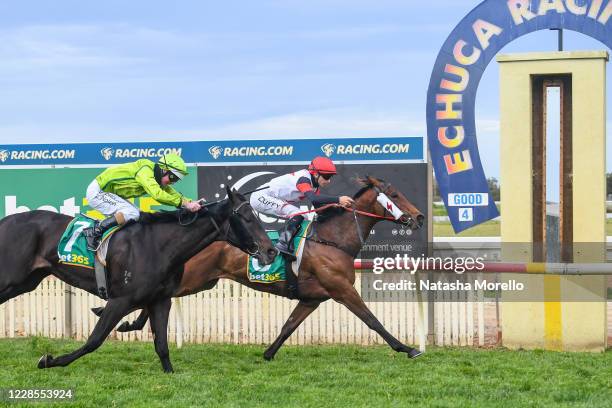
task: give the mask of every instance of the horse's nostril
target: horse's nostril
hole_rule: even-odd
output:
[[[274,258],[277,254],[278,252],[276,248],[271,248],[266,252],[268,252],[268,256],[271,258]]]

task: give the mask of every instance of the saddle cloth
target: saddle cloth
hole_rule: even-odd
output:
[[[83,231],[94,226],[97,221],[80,213],[70,222],[60,240],[57,248],[60,262],[69,265],[81,267],[94,270],[98,295],[103,299],[108,299],[109,294],[108,283],[108,278],[106,268],[106,258],[110,237],[122,226],[115,226],[104,232],[99,248],[95,254],[87,246],[87,241]]]
[[[284,281],[286,280],[287,267],[290,266],[297,275],[301,261],[306,240],[312,221],[304,220],[301,225],[301,228],[293,241],[293,252],[297,259],[288,266],[284,257],[280,254],[276,256],[272,264],[264,266],[260,266],[256,258],[248,255],[247,264],[247,275],[250,282],[265,283],[272,283]],[[276,231],[268,231],[267,233],[274,245],[279,241],[279,233]]]
[[[58,244],[58,252],[60,263],[92,269],[94,269],[94,252],[88,249],[86,238],[83,231],[94,226],[96,221],[95,219],[79,214],[69,223]],[[107,253],[109,238],[121,227],[117,226],[110,229],[103,234],[102,243],[98,251],[98,255],[105,266],[106,251]]]

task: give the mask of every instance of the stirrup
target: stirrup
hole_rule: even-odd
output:
[[[291,252],[293,251],[285,245],[283,245],[279,242],[275,247],[279,252],[281,254],[286,258],[287,258],[292,261],[294,261],[297,259],[295,255]]]
[[[95,227],[91,227],[93,228],[88,228],[84,230],[84,234],[86,239],[87,247],[88,250],[95,252],[97,251],[101,243],[101,240],[102,236],[97,236],[95,232]]]
[[[98,238],[91,236],[93,237],[88,237],[86,238],[87,244],[87,249],[92,250],[90,251],[96,252],[99,248],[101,244],[101,238],[102,237]]]

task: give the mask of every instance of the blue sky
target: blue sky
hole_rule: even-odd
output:
[[[218,139],[299,138],[426,135],[425,98],[431,70],[440,46],[455,26],[479,2],[458,0],[414,1],[309,0],[227,1],[115,1],[91,2],[58,0],[53,2],[33,1],[8,1],[0,3],[0,144],[19,143],[106,142]],[[498,67],[494,61],[488,67],[479,88],[476,109],[479,144],[486,175],[499,175]],[[514,41],[501,52],[547,51],[556,49],[556,32],[542,31]],[[580,34],[565,32],[565,49],[603,49],[603,45]]]

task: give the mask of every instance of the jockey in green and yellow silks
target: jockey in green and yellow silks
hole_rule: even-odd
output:
[[[127,200],[147,194],[160,203],[195,212],[201,208],[199,202],[189,200],[170,186],[188,174],[185,163],[181,157],[175,154],[166,154],[155,163],[147,159],[141,159],[134,162],[109,167],[96,177],[88,187],[86,195],[90,206],[108,217],[97,224],[92,231],[87,232],[88,247],[92,250],[96,250],[100,239],[105,231],[114,226],[123,224],[130,220],[137,221],[140,215],[140,210]]]

